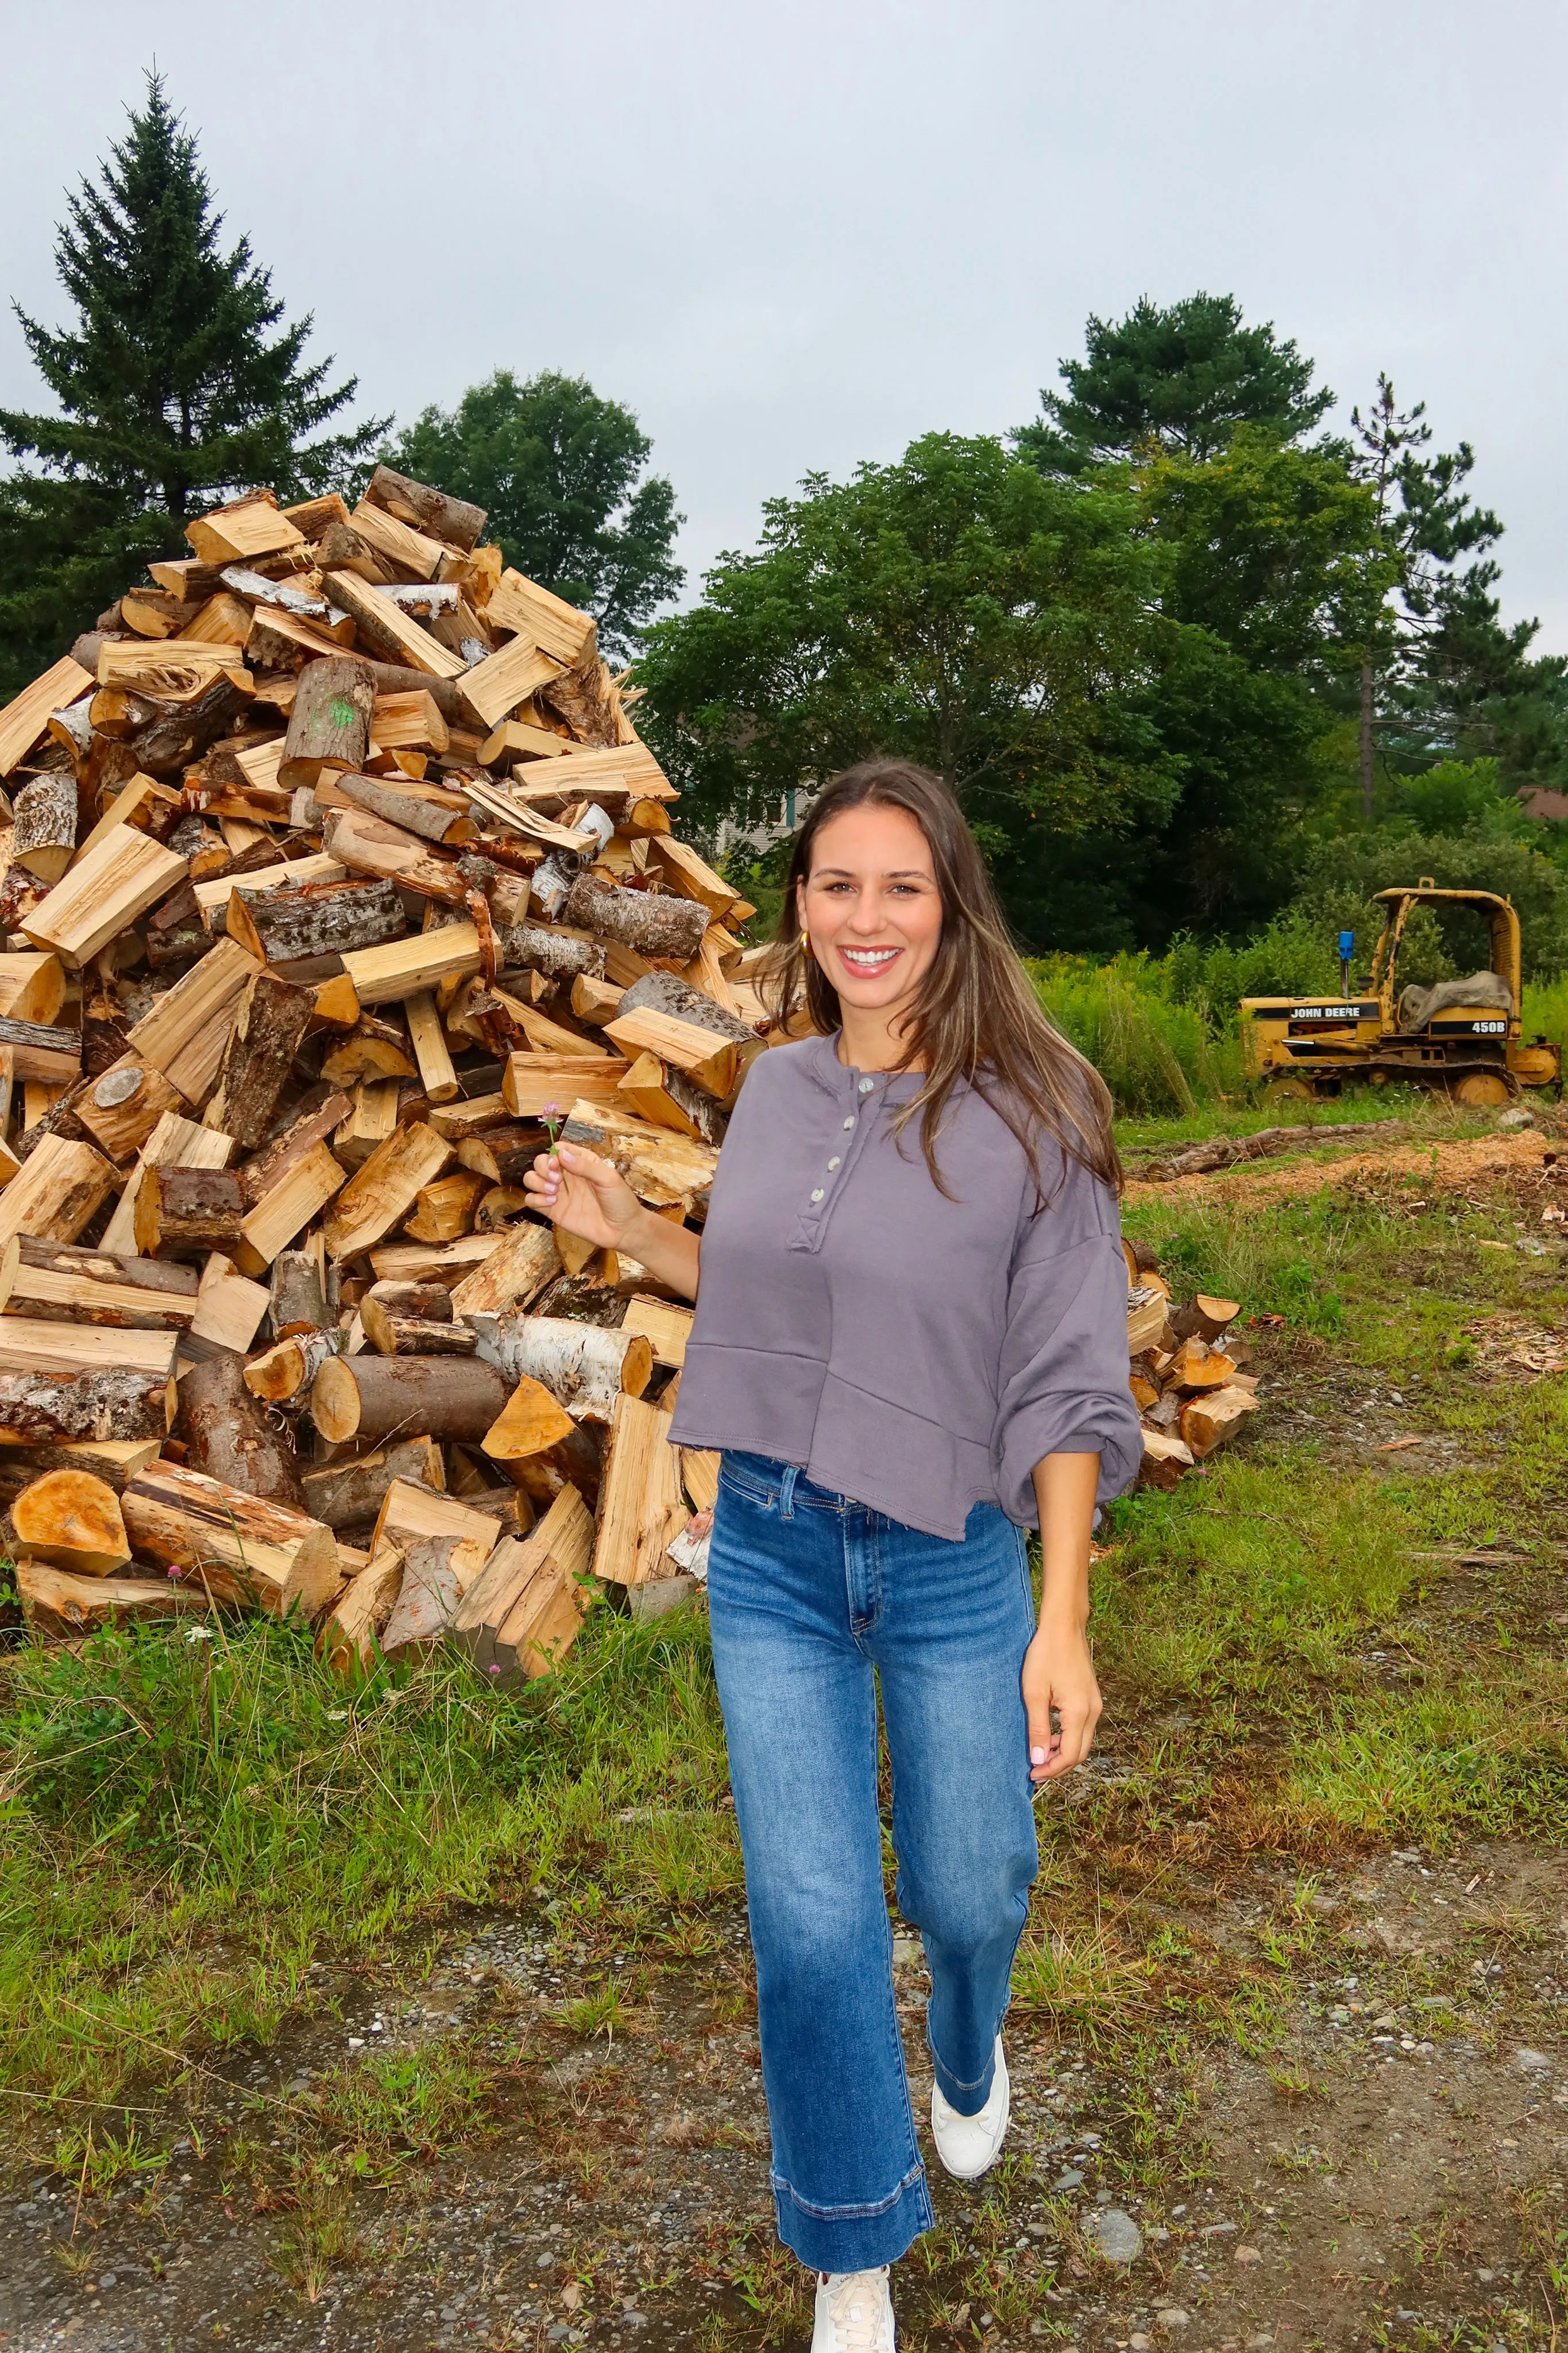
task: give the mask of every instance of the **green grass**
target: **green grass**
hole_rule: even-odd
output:
[[[1303,1884],[1318,1859],[1369,1839],[1568,1835],[1568,1681],[1553,1606],[1568,1537],[1568,1383],[1500,1376],[1481,1345],[1490,1318],[1560,1326],[1568,1314],[1563,1267],[1509,1249],[1521,1219],[1504,1197],[1476,1204],[1412,1180],[1265,1204],[1228,1204],[1225,1192],[1140,1199],[1127,1224],[1152,1242],[1175,1289],[1223,1292],[1285,1324],[1254,1329],[1268,1397],[1314,1404],[1315,1419],[1261,1415],[1248,1437],[1169,1495],[1144,1492],[1113,1507],[1110,1549],[1095,1574],[1095,1635],[1114,1771],[1042,1813],[1045,1898],[1019,1961],[1019,2003],[1070,2032],[1126,2045],[1128,2097],[1153,2097],[1142,2039],[1224,2034],[1267,2051],[1278,2022],[1268,1976],[1314,1931],[1310,1912],[1282,1897],[1246,1968],[1161,1911],[1162,1873],[1198,1867],[1223,1874],[1257,1851],[1296,1857]],[[0,1668],[0,2084],[31,2156],[59,2150],[99,2174],[154,2172],[169,2138],[211,2104],[224,2056],[321,2006],[311,1963],[416,1945],[457,1905],[537,1904],[575,1970],[556,2027],[618,2040],[644,1992],[602,1966],[610,1939],[636,1970],[709,1971],[728,2015],[744,2015],[748,1988],[710,1923],[739,1901],[742,1875],[703,1619],[693,1613],[646,1626],[596,1610],[562,1673],[510,1694],[441,1658],[346,1687],[318,1666],[303,1630],[261,1619],[226,1621],[209,1643],[161,1626],[12,1653]],[[338,2189],[358,2164],[377,2172],[483,2118],[487,2061],[458,2049],[416,2061],[385,2053],[330,2076],[289,2110],[305,2185],[298,2260],[307,2287],[342,2220]],[[1341,1435],[1373,1385],[1402,1387],[1403,1426],[1435,1441],[1420,1459],[1346,1449]],[[1472,1546],[1511,1547],[1483,1578],[1461,1575],[1453,1556]]]

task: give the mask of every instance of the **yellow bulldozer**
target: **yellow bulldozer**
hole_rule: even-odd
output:
[[[1337,1095],[1347,1081],[1383,1084],[1402,1081],[1444,1089],[1458,1103],[1497,1106],[1517,1099],[1524,1088],[1562,1090],[1562,1049],[1540,1036],[1525,1043],[1521,1025],[1521,934],[1519,916],[1508,899],[1480,890],[1439,890],[1429,877],[1415,885],[1393,887],[1374,894],[1385,912],[1368,980],[1360,996],[1350,989],[1352,934],[1341,934],[1342,992],[1339,997],[1254,997],[1241,1000],[1242,1044],[1248,1076],[1263,1083],[1268,1103]],[[1412,909],[1420,904],[1474,909],[1488,923],[1491,945],[1490,970],[1429,987],[1395,987],[1400,945]]]

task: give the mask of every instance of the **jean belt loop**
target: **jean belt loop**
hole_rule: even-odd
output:
[[[786,1522],[793,1520],[795,1489],[799,1473],[797,1466],[788,1465],[785,1470],[781,1493],[781,1519]]]

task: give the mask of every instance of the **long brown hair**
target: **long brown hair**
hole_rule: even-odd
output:
[[[950,1099],[960,1082],[968,1082],[992,1105],[1023,1146],[1043,1200],[1038,1141],[1042,1131],[1095,1176],[1120,1191],[1122,1175],[1112,1135],[1112,1101],[1101,1078],[1046,1017],[1010,939],[979,849],[948,785],[934,773],[903,759],[878,758],[860,763],[832,780],[818,797],[795,841],[773,957],[764,984],[770,1008],[780,1021],[803,999],[816,1030],[827,1034],[842,1026],[838,993],[806,949],[799,918],[799,891],[810,876],[816,839],[824,826],[848,809],[868,806],[897,808],[915,819],[930,847],[943,915],[939,944],[913,1005],[900,1070],[923,1061],[926,1082],[895,1119],[898,1131],[921,1113],[921,1143],[934,1183],[947,1194],[935,1149]]]

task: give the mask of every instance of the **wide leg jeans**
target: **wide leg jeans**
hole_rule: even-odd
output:
[[[910,2101],[895,2001],[878,1794],[877,1678],[891,1759],[898,1909],[921,1934],[931,1982],[927,2031],[937,2083],[957,2111],[976,2114],[992,2089],[994,2042],[1037,1861],[1020,1668],[1034,1626],[1024,1535],[995,1506],[975,1505],[961,1544],[929,1535],[814,1485],[795,1469],[752,1454],[724,1454],[710,1555],[709,1588],[713,1650],[744,1862],[758,1987],[763,2066],[773,2141],[772,2182],[781,2239],[806,2263],[825,2272],[863,2269],[894,2261],[933,2220]]]

